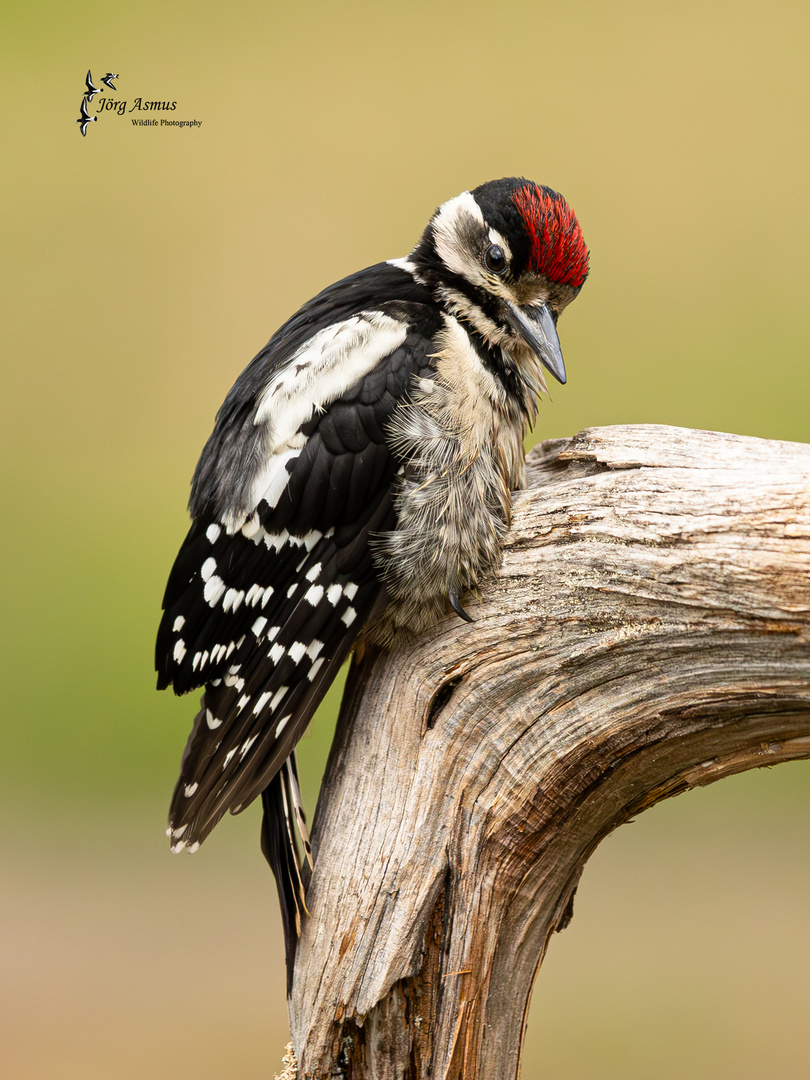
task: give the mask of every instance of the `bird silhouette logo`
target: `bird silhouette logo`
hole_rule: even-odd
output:
[[[86,99],[83,96],[80,107],[81,115],[75,122],[81,124],[81,135],[86,137],[87,127],[90,122],[96,122],[97,118],[96,116],[91,116],[88,111]]]
[[[102,91],[93,84],[90,70],[88,70],[86,78],[86,87],[85,96],[87,101],[91,101],[95,95],[102,92]]]
[[[92,71],[88,69],[85,81],[85,90],[80,105],[81,115],[75,122],[81,125],[81,136],[86,136],[88,124],[97,120],[97,115],[90,115],[88,106],[97,94],[103,94],[103,89],[95,85],[92,78]],[[116,102],[113,98],[102,99],[98,112],[102,112],[106,109],[113,109],[121,114],[122,110],[126,107],[126,101]],[[103,86],[118,92],[113,80],[120,78],[120,74],[109,71],[100,80]]]

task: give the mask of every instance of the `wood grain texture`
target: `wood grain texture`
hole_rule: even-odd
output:
[[[520,1049],[532,983],[552,933],[567,925],[583,866],[600,841],[616,827],[663,798],[749,768],[810,756],[810,446],[654,426],[596,428],[540,446],[529,458],[529,488],[514,497],[514,518],[500,573],[482,584],[480,601],[465,603],[476,622],[470,626],[453,617],[395,654],[369,650],[353,666],[317,812],[313,837],[316,856],[289,1009],[300,1077],[394,1080],[513,1080],[519,1073]]]

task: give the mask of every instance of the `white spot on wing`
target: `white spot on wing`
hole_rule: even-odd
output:
[[[324,588],[320,585],[312,585],[303,598],[310,603],[314,607],[320,602],[324,594]]]
[[[311,582],[315,582],[322,570],[322,565],[320,562],[313,565],[307,572],[306,579]]]
[[[226,612],[230,609],[236,611],[244,598],[244,591],[232,588],[228,588],[223,599],[223,611]]]
[[[288,688],[286,685],[279,688],[270,704],[270,710],[273,711],[276,709],[287,692]]]
[[[215,718],[211,710],[206,708],[206,722],[209,729],[214,730],[222,725],[222,720]]]
[[[262,528],[259,519],[258,514],[254,513],[251,517],[246,520],[241,529],[242,534],[248,539],[253,539],[257,537]]]
[[[271,696],[271,692],[268,691],[263,693],[257,700],[252,710],[254,715],[258,715],[262,710],[269,700]]]
[[[320,658],[315,661],[307,675],[308,681],[314,681],[320,669],[324,662],[324,658]]]
[[[245,756],[248,752],[253,744],[256,740],[258,736],[258,732],[245,741],[240,749],[240,760],[243,760]]]
[[[184,796],[188,798],[194,795],[198,788],[198,783],[194,781],[194,783],[184,786]]]
[[[258,637],[266,625],[268,620],[265,616],[261,616],[256,619],[251,628],[254,635]]]
[[[185,656],[187,651],[183,640],[179,639],[174,645],[173,654],[173,658],[176,663],[180,664]]]
[[[291,718],[291,713],[283,718],[278,724],[276,728],[274,737],[278,739],[281,733]]]
[[[175,620],[172,629],[174,633],[180,631],[185,623],[185,617],[182,615],[178,615]]]
[[[327,600],[334,606],[337,604],[343,592],[342,586],[336,583],[330,586],[326,594]]]
[[[306,646],[300,642],[295,642],[288,648],[288,654],[295,664],[299,663],[306,652]]]
[[[314,661],[318,656],[324,647],[324,643],[318,640],[313,640],[306,649],[306,653],[309,658]]]
[[[214,575],[207,580],[204,589],[204,597],[210,607],[215,607],[225,592],[225,584],[218,576]]]
[[[213,557],[209,557],[203,562],[201,569],[201,574],[202,580],[207,582],[211,577],[216,569],[216,561]]]
[[[349,606],[344,612],[341,617],[341,619],[348,628],[355,620],[357,616],[357,612],[353,607]]]
[[[216,523],[212,523],[206,530],[206,535],[210,543],[213,544],[217,541],[221,533],[221,526]]]

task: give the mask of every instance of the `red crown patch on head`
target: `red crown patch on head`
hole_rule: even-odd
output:
[[[584,282],[588,273],[589,254],[576,216],[563,197],[550,189],[529,183],[514,192],[513,201],[524,220],[531,241],[530,260],[531,268],[551,280],[579,288]]]

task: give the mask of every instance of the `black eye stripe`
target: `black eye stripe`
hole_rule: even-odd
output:
[[[484,255],[484,262],[486,269],[493,273],[500,274],[506,270],[507,266],[506,256],[502,248],[496,244],[492,244],[487,249]]]

